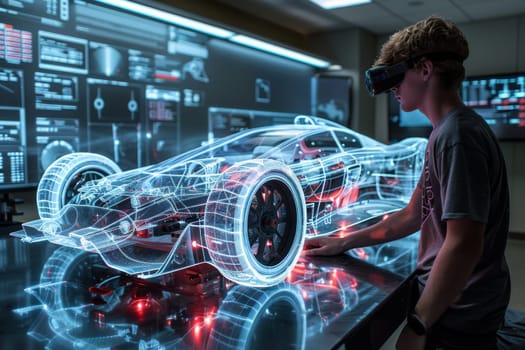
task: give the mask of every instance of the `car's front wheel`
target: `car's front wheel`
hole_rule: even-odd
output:
[[[227,349],[250,349],[254,350],[267,349],[271,345],[275,349],[304,349],[307,333],[307,323],[305,305],[300,288],[294,285],[284,283],[270,288],[256,288],[241,286],[233,287],[222,302],[217,312],[206,348],[210,350]],[[280,334],[276,338],[275,334]]]
[[[294,173],[282,163],[274,160],[254,160],[237,164],[226,171],[217,182],[208,199],[205,216],[206,234],[205,240],[212,262],[226,278],[240,284],[252,286],[267,286],[274,285],[285,279],[293,268],[302,250],[306,228],[306,211],[303,191]]]
[[[89,181],[99,179],[121,171],[120,167],[110,159],[102,155],[91,153],[70,153],[58,159],[49,166],[44,173],[39,183],[37,191],[37,207],[40,218],[50,218],[56,215],[65,204],[67,204],[83,185]]]
[[[58,247],[47,260],[43,266],[40,278],[40,283],[37,296],[46,307],[52,318],[61,325],[78,326],[78,315],[76,315],[80,306],[85,305],[91,301],[91,294],[88,288],[98,284],[107,276],[95,271],[105,271],[109,270],[104,264],[99,255],[68,247]]]

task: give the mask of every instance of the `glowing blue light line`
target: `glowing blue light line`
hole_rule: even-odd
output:
[[[307,55],[288,49],[260,40],[250,37],[243,35],[235,35],[228,39],[233,42],[257,49],[290,59],[305,63],[320,68],[326,68],[330,66],[330,62]]]
[[[216,37],[223,38],[227,38],[233,35],[234,32],[198,21],[147,6],[130,1],[124,0],[97,0],[97,1],[105,4],[123,9],[170,23],[187,28]]]

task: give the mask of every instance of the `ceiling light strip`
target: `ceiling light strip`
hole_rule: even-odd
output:
[[[294,60],[311,65],[315,67],[322,68],[326,68],[330,66],[330,62],[317,58],[307,55],[279,46],[260,40],[250,37],[243,35],[235,35],[229,38],[229,40],[234,42],[240,44],[253,48],[267,52],[290,59]]]
[[[234,32],[198,21],[147,6],[130,1],[124,0],[96,0],[99,2],[133,12],[183,27],[195,30],[199,32],[207,34],[211,36],[222,38],[227,38],[233,35]]]
[[[326,68],[330,66],[330,62],[289,49],[257,39],[244,35],[237,34],[232,31],[228,30],[201,22],[134,2],[126,0],[97,0],[97,2],[116,7],[176,25],[190,29],[216,37],[223,39],[227,39],[238,44],[253,48],[303,63],[319,68]]]
[[[312,2],[325,9],[332,9],[346,7],[354,6],[369,3],[372,1],[370,0],[309,0]]]

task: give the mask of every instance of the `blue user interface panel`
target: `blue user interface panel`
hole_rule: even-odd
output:
[[[109,157],[125,170],[158,162],[195,147],[208,140],[208,117],[210,107],[261,111],[265,113],[306,114],[310,111],[310,80],[315,68],[175,25],[162,18],[147,17],[95,1],[71,0],[46,0],[22,1],[0,0],[0,192],[35,187],[46,168],[59,157],[74,152],[94,152]],[[177,10],[166,5],[143,3],[169,14]]]

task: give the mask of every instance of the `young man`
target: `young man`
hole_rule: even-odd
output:
[[[416,277],[420,295],[397,341],[398,349],[496,349],[496,332],[502,323],[510,295],[510,277],[504,254],[508,233],[509,211],[509,198],[505,163],[496,138],[482,118],[462,103],[459,90],[464,74],[463,61],[469,56],[468,44],[463,34],[455,24],[438,17],[429,17],[392,35],[382,48],[373,68],[367,71],[367,83],[372,94],[390,90],[396,97],[404,111],[421,110],[434,126],[429,139],[422,176],[407,206],[379,223],[341,238],[329,237],[306,241],[307,255],[329,255],[338,254],[352,248],[385,242],[404,237],[416,231],[421,230]]]

